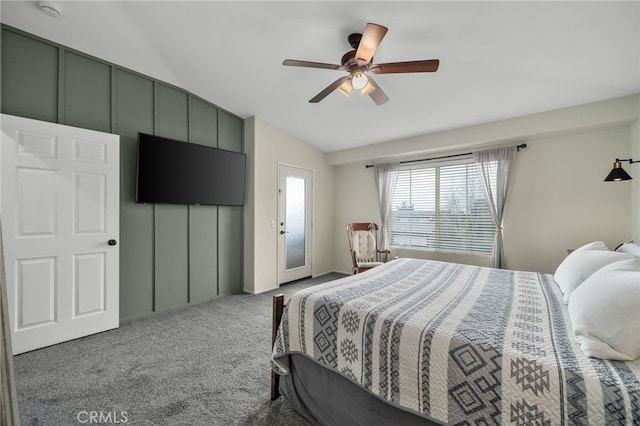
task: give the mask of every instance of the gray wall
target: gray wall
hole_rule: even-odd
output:
[[[137,132],[144,132],[239,152],[243,151],[243,120],[183,90],[3,25],[2,30],[1,109],[3,113],[117,134],[121,136],[120,277],[120,318],[129,318],[208,299],[221,295],[242,292],[243,278],[242,207],[135,204],[135,181]]]

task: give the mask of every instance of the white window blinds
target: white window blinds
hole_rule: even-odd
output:
[[[482,254],[491,254],[495,226],[491,217],[480,176],[471,158],[437,165],[402,166],[398,173],[396,187],[392,200],[391,212],[388,224],[391,236],[391,246],[442,251]]]

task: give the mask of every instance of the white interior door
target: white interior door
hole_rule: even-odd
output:
[[[2,134],[0,156],[0,213],[2,217],[11,334],[14,354],[20,353],[117,327],[119,323],[119,250],[117,244],[119,233],[119,136],[2,114],[1,119]]]
[[[278,285],[312,275],[312,232],[313,172],[309,170],[281,164],[279,168],[279,209],[278,244]]]

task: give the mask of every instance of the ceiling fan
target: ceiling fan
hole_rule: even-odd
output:
[[[348,41],[353,49],[342,56],[341,65],[288,59],[283,61],[283,65],[288,66],[328,69],[346,71],[349,75],[341,77],[329,85],[308,102],[313,103],[318,103],[334,90],[338,89],[347,96],[350,96],[352,89],[360,90],[363,97],[369,95],[378,106],[390,100],[387,96],[368,73],[379,74],[429,72],[436,72],[439,66],[439,59],[373,64],[373,56],[375,52],[388,30],[386,27],[368,22],[363,33],[356,33],[348,35]]]

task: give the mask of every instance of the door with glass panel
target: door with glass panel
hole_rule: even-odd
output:
[[[312,246],[311,242],[312,236],[312,188],[313,174],[311,170],[280,164],[279,169],[279,208],[278,231],[278,284],[284,283],[310,276],[312,272],[311,265],[312,256],[311,252]]]

